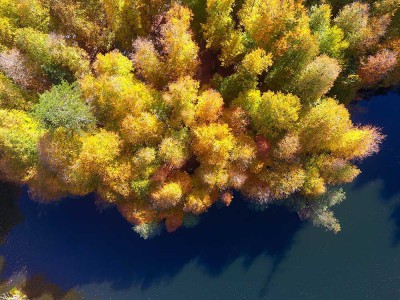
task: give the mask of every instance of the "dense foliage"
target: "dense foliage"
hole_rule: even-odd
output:
[[[70,195],[84,195],[95,192],[103,201],[116,205],[123,216],[135,225],[135,230],[145,238],[158,234],[162,225],[172,232],[209,208],[217,201],[229,205],[236,191],[242,193],[253,205],[264,206],[274,202],[284,204],[297,211],[300,217],[337,232],[340,226],[329,208],[345,199],[342,190],[332,190],[331,186],[352,181],[360,172],[355,162],[376,152],[382,137],[377,127],[354,125],[344,104],[353,99],[360,89],[391,85],[399,81],[400,27],[400,0],[304,2],[300,0],[185,0],[177,1],[155,0],[0,0],[0,170],[3,179],[29,186],[32,196],[41,201],[51,201]]]

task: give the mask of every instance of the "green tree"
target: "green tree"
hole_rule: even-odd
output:
[[[70,84],[66,82],[64,82],[59,85],[53,86],[51,90],[40,95],[38,104],[33,109],[33,114],[47,129],[54,129],[61,127],[78,132],[84,130],[89,130],[94,128],[96,124],[96,120],[91,112],[90,107],[83,101],[80,89],[77,83]]]
[[[224,78],[220,84],[219,89],[224,99],[229,101],[237,97],[240,92],[244,92],[251,89],[255,89],[258,84],[258,77],[262,74],[267,71],[272,64],[272,57],[271,53],[267,54],[265,50],[258,48],[256,48],[251,51],[245,55],[241,62],[237,67],[237,71],[233,74],[229,76]]]
[[[334,58],[340,60],[344,60],[344,51],[348,48],[349,44],[344,38],[344,33],[339,27],[335,25],[331,26],[331,7],[325,3],[321,5],[311,7],[310,12],[310,27],[313,32],[317,34],[320,52]]]
[[[269,91],[261,95],[259,91],[251,90],[241,95],[234,101],[234,104],[240,106],[248,112],[250,117],[251,123],[256,132],[269,137],[276,137],[294,128],[299,118],[299,113],[301,108],[300,99],[297,97],[291,94],[276,93]]]
[[[326,94],[332,87],[336,79],[341,71],[341,67],[336,59],[323,55],[322,55],[317,57],[302,70],[294,84],[293,92],[303,100],[303,103],[312,104]]]
[[[15,43],[22,53],[29,57],[31,63],[35,64],[39,64],[44,73],[49,77],[52,83],[57,84],[64,80],[73,81],[74,78],[79,78],[84,75],[89,73],[89,61],[86,52],[80,48],[75,46],[69,46],[64,39],[57,36],[46,34],[31,28],[24,28],[16,31],[15,39]]]
[[[298,19],[296,26],[292,29],[283,33],[283,36],[278,41],[273,53],[274,57],[274,63],[271,69],[266,76],[265,84],[267,88],[276,91],[285,91],[289,90],[293,79],[310,62],[318,54],[319,50],[318,40],[312,33],[309,27],[309,17],[303,16]]]
[[[219,50],[226,39],[227,33],[231,32],[234,28],[234,22],[231,16],[233,9],[234,0],[207,0],[207,5],[206,9],[207,15],[207,19],[206,23],[202,25],[204,37],[207,42],[207,48],[210,48],[214,50]]]
[[[364,3],[358,2],[354,2],[343,7],[338,14],[334,20],[334,22],[343,32],[346,40],[349,44],[350,49],[352,50],[358,47],[365,37],[367,33],[367,28],[369,20],[369,5]]]

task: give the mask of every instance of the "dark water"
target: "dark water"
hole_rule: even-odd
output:
[[[195,229],[181,229],[173,234],[164,234],[160,237],[147,241],[140,239],[114,208],[99,212],[91,198],[71,199],[45,206],[30,201],[25,190],[19,196],[6,187],[2,187],[2,197],[7,201],[0,201],[1,235],[6,239],[0,248],[0,255],[5,257],[3,278],[24,269],[29,276],[39,277],[62,290],[73,288],[81,291],[87,299],[200,299],[353,299],[400,299],[400,96],[394,91],[351,106],[353,121],[362,124],[371,124],[382,127],[387,137],[379,154],[364,161],[361,165],[363,172],[354,184],[345,186],[348,196],[346,201],[335,210],[342,225],[342,232],[336,235],[300,222],[296,216],[282,208],[271,208],[264,212],[250,212],[244,203],[236,201],[228,208],[214,208],[202,218],[201,222]],[[18,198],[16,203],[10,198]]]

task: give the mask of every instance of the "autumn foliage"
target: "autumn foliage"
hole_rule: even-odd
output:
[[[124,217],[135,226],[135,230],[144,237],[153,236],[163,225],[170,232],[180,227],[187,219],[205,212],[217,201],[229,206],[238,192],[255,205],[263,206],[279,202],[297,211],[302,219],[311,219],[313,223],[337,232],[341,227],[328,208],[344,199],[342,191],[333,192],[330,187],[352,181],[360,172],[355,162],[377,152],[382,136],[378,128],[353,124],[345,104],[361,89],[395,84],[400,78],[399,59],[400,50],[399,5],[397,0],[386,0],[341,4],[337,2],[309,5],[300,0],[230,0],[184,1],[144,0],[133,1],[84,0],[0,0],[0,174],[3,179],[28,186],[34,199],[47,202],[73,195],[97,194],[101,200],[116,206]]]

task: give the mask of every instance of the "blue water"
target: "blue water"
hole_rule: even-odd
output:
[[[7,277],[23,269],[31,276],[38,276],[64,290],[75,289],[80,291],[86,299],[230,299],[400,299],[400,96],[393,91],[350,106],[355,123],[378,125],[387,136],[379,154],[364,161],[360,165],[363,172],[353,184],[345,186],[348,197],[335,211],[342,224],[342,232],[335,235],[299,221],[297,216],[280,207],[273,207],[263,212],[250,211],[242,201],[236,199],[229,208],[214,208],[201,217],[201,222],[195,229],[179,229],[175,234],[165,234],[153,240],[142,240],[132,231],[130,226],[115,209],[98,210],[92,198],[67,199],[58,203],[43,205],[31,201],[26,191],[11,195],[9,189],[2,187],[2,198],[16,198],[16,202],[0,200],[1,234],[5,236],[5,241],[0,247],[0,256],[4,256],[5,264],[2,276]]]

